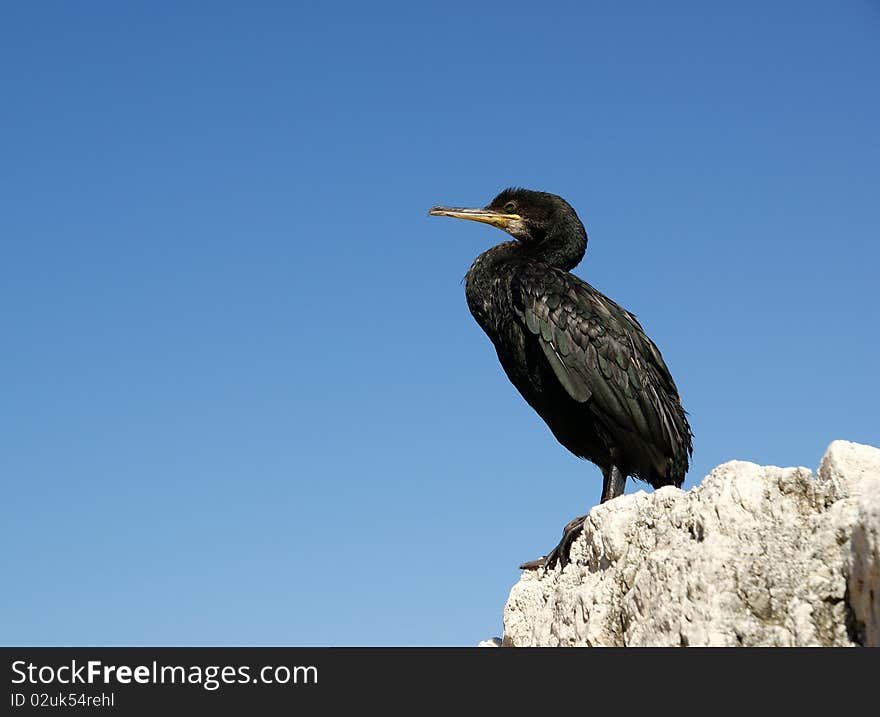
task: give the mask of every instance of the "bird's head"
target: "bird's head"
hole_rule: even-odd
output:
[[[466,208],[437,206],[430,209],[429,214],[433,216],[446,216],[486,223],[501,229],[522,243],[533,244],[540,243],[552,229],[561,223],[573,223],[583,228],[573,208],[561,197],[548,193],[519,188],[508,188],[499,193],[489,204],[480,208]]]

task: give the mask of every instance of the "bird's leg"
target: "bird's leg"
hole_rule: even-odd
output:
[[[587,515],[572,519],[564,528],[562,538],[555,548],[545,557],[536,559],[520,565],[520,569],[537,569],[542,567],[546,569],[553,569],[558,561],[563,570],[569,561],[569,553],[571,545],[582,531]],[[603,486],[600,504],[623,494],[627,477],[615,465],[610,468],[603,471]]]
[[[626,481],[626,475],[622,473],[617,466],[613,465],[609,470],[603,470],[603,487],[600,502],[600,504],[624,494]]]

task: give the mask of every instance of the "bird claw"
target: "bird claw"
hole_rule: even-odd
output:
[[[536,570],[540,568],[551,571],[559,563],[561,570],[570,562],[569,555],[571,545],[582,531],[587,515],[572,519],[564,528],[562,539],[548,555],[522,564],[518,567],[524,570]]]
[[[519,569],[524,570],[536,570],[546,566],[547,556],[542,556],[538,558],[524,563],[519,565]]]

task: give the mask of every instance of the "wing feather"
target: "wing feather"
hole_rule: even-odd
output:
[[[554,374],[571,398],[581,403],[589,403],[592,411],[606,422],[623,430],[633,431],[647,441],[669,446],[682,445],[686,432],[688,449],[690,433],[674,383],[658,349],[645,334],[636,317],[575,276],[549,266],[532,264],[518,274],[512,285],[514,304],[522,323],[539,344]]]

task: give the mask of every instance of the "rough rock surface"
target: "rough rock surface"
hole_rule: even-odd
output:
[[[570,562],[563,571],[526,571],[512,590],[504,610],[504,646],[733,646],[880,645],[880,449],[837,440],[829,446],[815,478],[807,468],[778,468],[733,460],[718,467],[689,493],[672,487],[627,495],[591,509],[584,532],[572,546]]]

